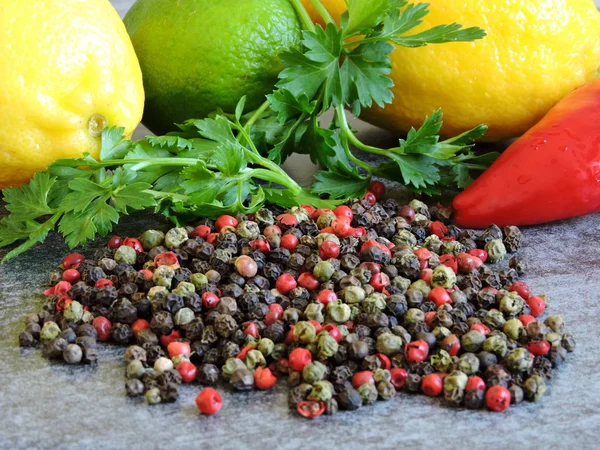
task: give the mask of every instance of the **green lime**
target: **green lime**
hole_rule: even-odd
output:
[[[180,123],[191,118],[202,118],[219,108],[226,112],[233,112],[238,101],[242,96],[247,95],[247,110],[256,109],[272,90],[283,67],[279,57],[281,53],[298,45],[301,37],[301,27],[293,7],[288,0],[138,0],[129,11],[124,20],[141,65],[146,96],[143,123],[153,132],[161,134],[174,129],[174,123]]]

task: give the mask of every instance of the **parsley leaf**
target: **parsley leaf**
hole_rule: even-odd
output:
[[[271,105],[272,110],[276,112],[280,124],[283,124],[292,118],[302,113],[311,114],[314,112],[317,102],[315,101],[310,102],[306,94],[301,94],[296,96],[286,89],[280,89],[267,97]]]
[[[48,205],[48,200],[52,186],[56,179],[52,177],[46,172],[41,172],[35,174],[31,182],[20,187],[14,187],[6,189],[3,192],[7,210],[11,212],[11,216],[14,221],[24,221],[31,220],[44,215],[51,214],[55,211]]]

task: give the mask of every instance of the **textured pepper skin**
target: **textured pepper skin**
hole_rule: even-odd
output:
[[[600,79],[596,79],[572,92],[552,108],[542,120],[511,145],[488,170],[483,173],[472,185],[454,199],[455,220],[458,226],[482,228],[494,223],[500,226],[513,225],[529,225],[553,221],[600,211]]]

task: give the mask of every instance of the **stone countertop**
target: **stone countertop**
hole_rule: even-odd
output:
[[[40,294],[48,273],[69,250],[58,236],[52,235],[45,243],[0,268],[0,449],[46,448],[51,449],[116,449],[190,448],[227,449],[280,448],[284,449],[365,448],[381,449],[408,446],[418,448],[544,448],[596,449],[600,430],[600,325],[600,244],[600,212],[590,216],[524,229],[525,244],[520,254],[531,267],[525,279],[537,293],[548,293],[551,304],[548,312],[563,315],[579,346],[552,381],[550,390],[539,403],[525,403],[502,414],[448,408],[436,399],[402,393],[388,402],[381,402],[353,413],[346,412],[310,421],[301,418],[287,408],[287,387],[281,382],[273,391],[241,393],[223,392],[224,407],[217,416],[199,417],[194,401],[199,386],[182,386],[179,402],[148,407],[140,400],[125,397],[122,355],[124,348],[111,345],[100,346],[98,366],[71,366],[47,361],[38,349],[19,349],[18,338],[25,315],[41,307],[43,299]],[[114,232],[120,235],[136,235],[146,228],[167,225],[159,216],[137,215],[125,219]],[[313,170],[301,158],[288,162],[287,168],[302,180]],[[379,141],[390,138],[384,133],[365,126],[360,138]],[[112,1],[121,14],[126,11],[132,0]],[[91,255],[92,247],[104,244],[100,239],[82,251]]]

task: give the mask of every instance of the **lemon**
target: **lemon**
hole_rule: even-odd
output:
[[[551,107],[572,90],[596,77],[600,61],[600,15],[592,0],[530,0],[526,2],[516,2],[512,0],[428,0],[431,12],[415,32],[440,24],[456,22],[466,27],[479,26],[487,31],[487,38],[471,43],[448,43],[417,48],[397,48],[391,56],[393,67],[391,75],[394,82],[394,102],[383,109],[376,107],[364,112],[364,119],[397,132],[405,132],[411,127],[418,127],[426,116],[441,107],[444,113],[443,135],[454,135],[484,122],[490,127],[485,139],[498,140],[518,136],[539,121]],[[321,0],[337,20],[345,0]]]
[[[156,134],[174,129],[174,123],[180,123],[191,118],[201,118],[218,109],[231,113],[242,96],[247,95],[247,110],[256,109],[273,90],[278,74],[283,67],[278,55],[299,44],[301,28],[293,6],[286,0],[138,0],[129,11],[124,20],[141,64],[146,94],[146,102],[143,123]]]
[[[56,159],[79,156],[86,151],[97,157],[100,144],[99,132],[107,124],[125,127],[125,133],[130,135],[141,119],[144,98],[141,71],[131,43],[122,22],[108,0],[36,0],[28,1],[0,0],[0,188],[21,184],[28,181],[34,173],[45,168]]]

